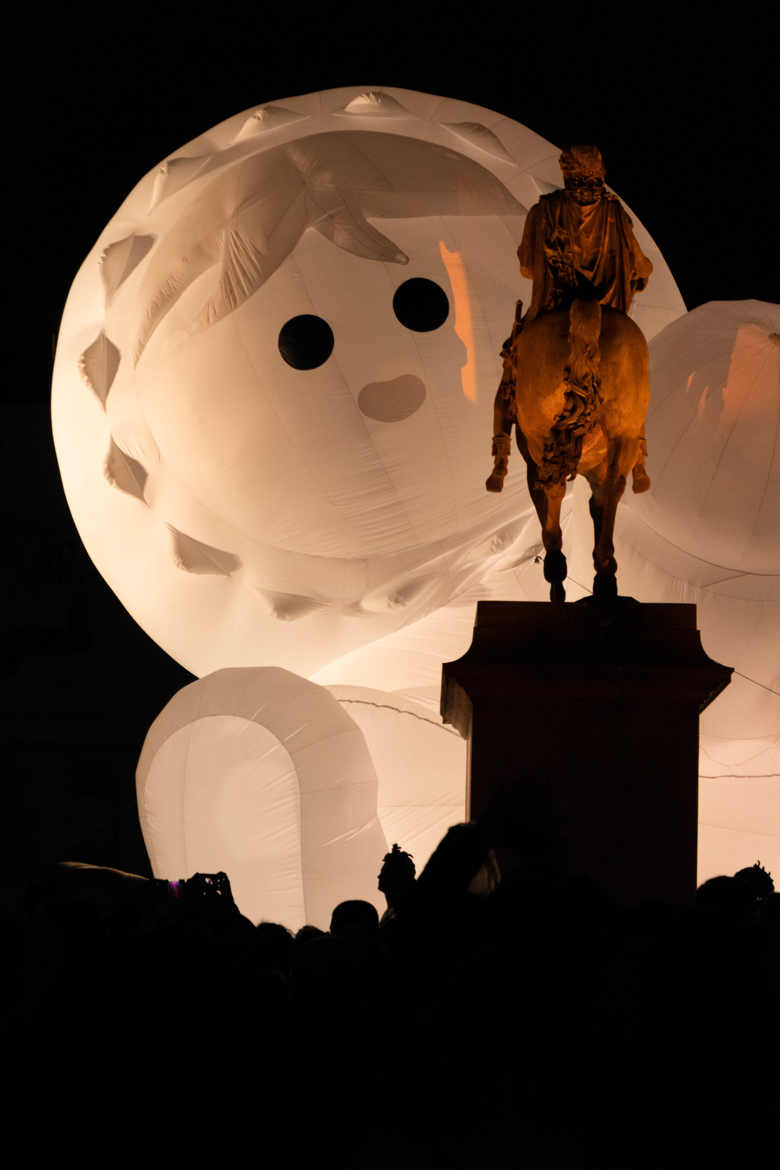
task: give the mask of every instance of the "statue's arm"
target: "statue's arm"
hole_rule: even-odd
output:
[[[534,280],[534,259],[538,245],[537,241],[540,212],[540,205],[536,204],[530,210],[526,219],[522,240],[517,253],[520,266],[521,275],[527,279]]]
[[[653,270],[652,261],[643,254],[633,232],[633,223],[630,217],[623,207],[619,204],[624,235],[627,243],[631,259],[631,286],[633,292],[640,292],[645,289]]]

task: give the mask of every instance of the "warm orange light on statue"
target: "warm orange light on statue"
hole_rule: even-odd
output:
[[[594,146],[572,146],[559,157],[566,189],[543,195],[529,212],[518,254],[521,274],[534,282],[530,306],[524,317],[518,300],[511,335],[502,348],[504,367],[494,404],[493,443],[494,468],[485,485],[489,492],[503,491],[513,432],[527,468],[529,489],[540,520],[545,555],[543,568],[552,600],[565,601],[566,560],[562,550],[560,515],[567,482],[580,475],[587,479],[591,490],[589,509],[594,524],[594,597],[603,600],[618,596],[613,536],[617,508],[630,474],[635,492],[647,491],[650,484],[644,465],[646,450],[644,422],[649,400],[649,361],[646,338],[628,315],[636,294],[645,289],[653,267],[634,236],[632,221],[617,198],[605,189],[601,152]]]

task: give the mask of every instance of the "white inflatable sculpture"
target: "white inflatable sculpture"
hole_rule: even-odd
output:
[[[238,909],[253,921],[279,921],[294,929],[308,922],[327,930],[334,905],[348,898],[365,898],[383,912],[386,904],[377,887],[378,869],[390,843],[401,840],[421,869],[449,826],[464,819],[465,743],[453,729],[446,728],[417,704],[366,688],[342,687],[329,691],[278,667],[221,670],[183,688],[172,698],[149,729],[136,770],[140,823],[155,876],[171,880],[189,877],[196,872],[227,872]]]
[[[357,725],[326,690],[282,669],[224,669],[185,687],[174,696],[149,729],[137,767],[137,788],[140,820],[154,875],[171,880],[190,876],[195,872],[227,872],[237,906],[249,919],[279,921],[292,928],[311,922],[327,930],[334,905],[348,898],[366,898],[384,909],[375,878],[387,845],[377,818],[377,779],[366,743]]]
[[[558,149],[511,119],[470,104],[405,90],[349,88],[284,99],[237,115],[177,151],[139,182],[102,233],[75,279],[64,313],[55,363],[52,404],[55,445],[69,506],[89,554],[127,609],[164,649],[199,676],[228,667],[279,666],[330,686],[365,732],[379,778],[378,811],[391,832],[423,864],[441,828],[463,816],[463,750],[436,719],[441,665],[468,646],[476,598],[546,598],[538,564],[539,530],[518,463],[501,496],[486,494],[493,398],[515,299],[529,300],[531,286],[519,276],[515,253],[528,207],[559,183]],[[622,507],[616,531],[621,590],[644,601],[695,600],[707,652],[738,670],[730,689],[704,717],[701,878],[760,859],[780,874],[776,824],[777,774],[777,481],[769,441],[773,432],[774,306],[705,306],[689,316],[659,250],[633,214],[636,238],[655,266],[648,292],[637,297],[632,312],[652,344],[653,396],[648,431],[653,492]],[[305,878],[269,912],[267,882],[237,876],[233,884],[246,911],[295,923],[303,912]],[[585,596],[591,574],[587,513],[581,502],[567,521],[568,596]],[[414,743],[396,728],[417,718],[431,765],[418,774],[392,767],[393,749]],[[162,862],[163,836],[156,814],[143,822],[154,865],[180,877],[193,867],[176,844]],[[265,820],[231,821],[260,866]],[[304,852],[293,862],[295,832],[287,825],[288,871],[305,872]],[[386,695],[351,702],[338,688],[378,688]],[[210,847],[208,817],[200,826],[204,870]],[[243,708],[219,713],[258,728]],[[262,905],[248,901],[250,887],[267,891]],[[408,789],[412,776],[419,810],[412,817]],[[165,805],[159,766],[154,790]]]
[[[56,451],[71,512],[91,558],[132,615],[165,650],[198,676],[223,667],[275,664],[305,675],[461,596],[469,598],[490,567],[519,559],[538,538],[523,475],[516,475],[500,497],[484,491],[501,345],[510,329],[516,297],[529,301],[530,284],[519,277],[516,252],[528,206],[561,182],[557,148],[517,122],[477,106],[412,91],[349,88],[290,98],[238,114],[177,151],[140,181],[101,234],[74,281],[62,322],[54,373],[53,418]],[[649,337],[685,310],[660,251],[635,217],[636,238],[654,263],[652,292],[636,298],[636,318]]]

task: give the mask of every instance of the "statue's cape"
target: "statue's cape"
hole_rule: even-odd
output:
[[[596,297],[601,304],[628,313],[635,292],[644,288],[652,271],[652,262],[644,256],[634,236],[630,217],[614,195],[607,193],[595,205],[582,207],[566,196],[566,191],[557,191],[542,197],[528,214],[518,256],[523,274],[533,280],[533,297],[525,320],[530,321],[541,313],[568,306],[577,295]]]

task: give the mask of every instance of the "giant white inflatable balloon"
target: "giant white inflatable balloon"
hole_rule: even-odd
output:
[[[634,510],[669,544],[719,569],[719,577],[780,576],[780,449],[776,440],[780,411],[780,306],[752,300],[704,304],[668,326],[651,344],[652,399],[647,421],[647,434],[654,465],[652,491],[634,502]]]
[[[736,668],[730,687],[703,715],[701,741],[700,860],[703,876],[732,871],[759,858],[780,880],[780,446],[777,441],[780,420],[780,305],[749,301],[707,303],[666,327],[651,343],[651,404],[646,424],[653,486],[647,496],[633,497],[626,511],[623,538],[645,577],[655,570],[655,599],[696,602],[703,644],[710,656]]]
[[[194,872],[227,872],[237,906],[251,921],[274,920],[294,928],[309,922],[327,930],[333,906],[348,898],[365,898],[384,908],[375,877],[387,844],[377,817],[377,778],[362,732],[328,691],[283,669],[224,669],[193,683],[176,693],[149,729],[137,766],[138,807],[142,830],[154,875],[171,880],[190,877]]]
[[[485,493],[500,349],[518,296],[528,301],[531,286],[519,276],[516,253],[528,207],[560,182],[557,148],[508,117],[469,104],[407,90],[346,88],[285,99],[237,114],[174,153],[139,182],[99,237],[76,277],[65,309],[55,361],[53,400],[54,441],[69,506],[91,558],[132,615],[159,644],[197,675],[230,666],[276,664],[306,675],[458,597],[470,597],[488,570],[526,556],[531,509],[522,474],[513,476],[502,496]],[[655,266],[650,290],[636,298],[633,314],[649,337],[685,310],[679,292],[656,246],[634,216],[636,236]]]
[[[238,908],[252,921],[274,920],[294,929],[308,922],[327,930],[334,905],[348,898],[364,898],[386,909],[376,882],[383,855],[394,841],[413,854],[419,871],[451,825],[463,821],[465,812],[465,740],[420,704],[364,686],[325,689],[278,667],[220,670],[184,688],[173,697],[149,729],[137,767],[138,814],[154,875],[173,881],[199,872],[227,872]]]

